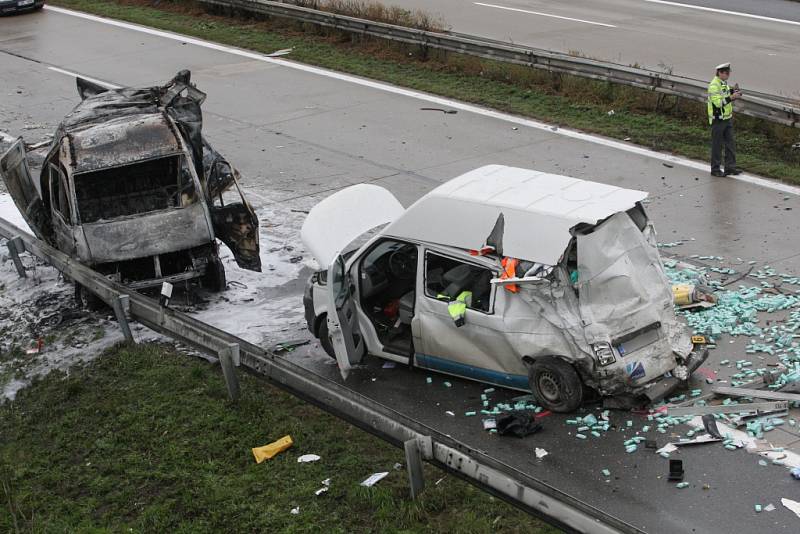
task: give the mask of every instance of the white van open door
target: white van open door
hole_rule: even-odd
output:
[[[357,316],[349,278],[347,273],[344,259],[341,254],[337,252],[328,269],[328,290],[329,302],[327,318],[328,331],[340,370],[342,377],[346,379],[352,366],[361,361],[365,350],[364,342],[359,330]]]

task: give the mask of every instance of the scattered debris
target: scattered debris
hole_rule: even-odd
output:
[[[278,57],[282,56],[287,55],[293,51],[293,48],[288,48],[286,49],[281,49],[266,55],[266,57]]]
[[[536,447],[538,448],[535,448],[535,455],[537,459],[541,459],[548,455],[549,453],[545,449]]]
[[[535,420],[531,415],[517,412],[513,412],[502,416],[497,419],[497,430],[500,435],[512,435],[521,438],[537,432],[542,429],[542,425]]]
[[[310,341],[307,339],[298,339],[294,340],[283,341],[279,342],[273,346],[273,352],[291,352],[297,347],[309,344]]]
[[[383,369],[392,369],[396,367],[396,363],[391,361],[385,361],[382,366]]]
[[[683,480],[684,474],[683,464],[682,460],[675,459],[671,459],[669,462],[669,469],[668,480],[673,481],[679,481]]]
[[[662,162],[662,165],[665,167],[669,168],[673,168],[675,167],[671,164],[664,162]]]
[[[266,445],[252,449],[253,454],[257,463],[261,463],[266,460],[271,458],[293,446],[293,441],[290,435],[286,435],[278,440]]]
[[[298,515],[300,512],[300,507],[298,506],[296,507],[291,509],[290,512],[293,515]]]
[[[782,498],[781,501],[782,505],[796,514],[800,519],[800,502],[794,501],[786,498]]]
[[[444,113],[445,114],[456,114],[459,112],[456,110],[448,110],[440,108],[435,108],[423,107],[425,108],[420,108],[420,110],[427,111],[439,111]]]
[[[366,479],[360,483],[361,486],[370,487],[374,486],[378,482],[388,475],[390,472],[378,472],[371,475]]]
[[[298,463],[303,463],[314,462],[320,460],[321,457],[315,454],[306,454],[301,456],[297,458]]]

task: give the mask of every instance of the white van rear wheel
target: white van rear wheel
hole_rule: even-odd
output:
[[[534,395],[541,406],[552,411],[564,413],[576,410],[583,403],[583,385],[577,372],[573,366],[558,358],[546,356],[536,359],[529,367],[529,385]]]

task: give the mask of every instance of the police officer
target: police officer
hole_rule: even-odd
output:
[[[712,132],[711,163],[711,175],[716,176],[738,175],[742,172],[736,168],[736,158],[735,145],[732,122],[733,108],[732,101],[740,97],[741,93],[738,89],[738,84],[732,91],[727,82],[731,69],[730,62],[716,66],[716,75],[709,84],[707,109],[709,122]],[[725,157],[724,172],[720,168],[722,161],[722,151],[724,145],[725,151]]]

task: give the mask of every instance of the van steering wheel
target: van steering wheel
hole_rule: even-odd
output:
[[[395,251],[389,256],[389,271],[397,278],[403,280],[408,280],[414,278],[416,271],[416,267],[417,261],[416,254],[410,253],[406,247]]]

